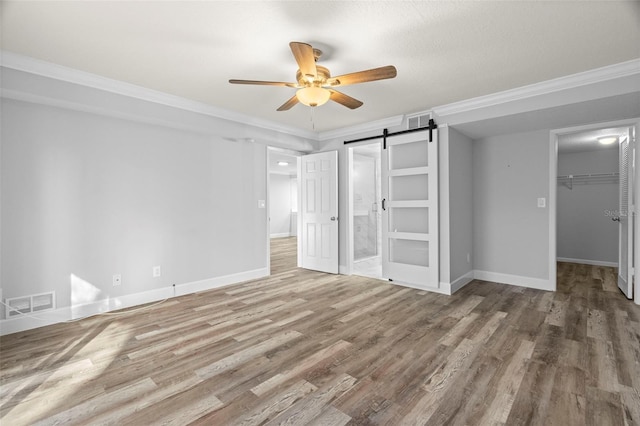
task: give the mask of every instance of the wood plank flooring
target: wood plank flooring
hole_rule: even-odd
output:
[[[0,339],[0,425],[98,424],[139,425],[153,424],[240,425],[282,424],[299,425],[427,424],[432,425],[640,425],[640,307],[626,300],[617,289],[613,268],[559,263],[558,292],[552,293],[475,280],[453,296],[426,293],[363,277],[330,275],[295,268],[295,238],[273,240],[272,277],[176,298],[144,310],[96,317],[5,336]]]

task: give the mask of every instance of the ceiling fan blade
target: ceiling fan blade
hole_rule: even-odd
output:
[[[333,77],[327,80],[327,85],[334,86],[349,85],[385,79],[394,78],[397,74],[397,69],[393,66],[391,65],[372,69]]]
[[[230,79],[228,83],[235,84],[260,85],[280,86],[297,88],[300,85],[296,83],[281,82],[269,81],[244,80],[234,79]]]
[[[278,111],[284,111],[288,110],[298,103],[299,102],[297,97],[294,95],[293,97],[288,100],[282,105],[276,110]]]
[[[301,73],[306,76],[313,76],[314,78],[317,76],[317,72],[315,63],[315,59],[312,46],[306,43],[296,42],[290,42],[290,47],[292,51],[294,57],[299,67]]]
[[[330,93],[330,99],[338,103],[351,109],[355,109],[363,105],[363,102],[362,102],[343,93],[333,90],[329,89]]]

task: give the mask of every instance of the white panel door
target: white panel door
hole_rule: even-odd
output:
[[[382,271],[383,277],[409,285],[427,289],[439,288],[438,194],[438,146],[437,131],[433,131],[433,140],[429,142],[429,131],[420,131],[393,136],[388,136],[386,146],[382,152]]]
[[[332,151],[302,156],[300,160],[300,183],[301,187],[300,214],[301,225],[299,239],[300,267],[330,273],[338,273],[339,268],[338,249],[338,204],[337,151]]]
[[[635,143],[627,137],[620,139],[619,150],[619,163],[620,183],[619,187],[620,195],[620,210],[617,218],[619,222],[619,251],[618,274],[618,286],[621,290],[629,299],[633,299],[633,220],[631,220],[634,211],[633,186],[635,171],[634,157]]]

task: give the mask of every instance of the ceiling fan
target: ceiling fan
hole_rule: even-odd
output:
[[[296,42],[290,42],[290,48],[299,67],[296,74],[296,83],[230,79],[228,83],[237,84],[283,86],[298,89],[296,94],[279,107],[278,111],[288,110],[299,102],[305,105],[313,107],[322,105],[329,100],[334,101],[351,109],[356,109],[364,104],[360,101],[336,90],[333,87],[343,86],[397,77],[397,69],[393,66],[386,66],[332,77],[328,69],[315,64],[323,52],[306,43]]]

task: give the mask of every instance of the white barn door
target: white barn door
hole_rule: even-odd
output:
[[[331,151],[307,155],[300,157],[299,181],[300,185],[300,207],[299,212],[301,228],[298,238],[299,266],[308,269],[337,274],[339,269],[338,248],[338,196],[337,151]]]
[[[382,152],[382,271],[383,277],[418,288],[435,289],[439,288],[438,192],[438,144],[437,131],[430,132],[426,130],[386,137],[386,144]],[[432,132],[432,142],[428,139]]]

